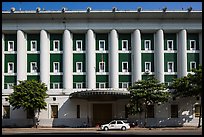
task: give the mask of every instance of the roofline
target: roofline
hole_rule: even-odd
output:
[[[111,12],[118,13],[161,13],[165,11],[160,10],[144,10],[140,11],[134,10],[121,10],[119,11],[115,10],[117,11],[107,10],[91,10],[90,13],[113,13]],[[12,13],[13,14],[26,13],[30,14],[28,13],[36,13],[40,14],[47,13],[45,14],[50,13],[62,13],[62,11],[60,10],[48,10],[36,12],[36,10],[28,10],[22,11],[18,10],[20,11],[13,11],[15,12],[7,11],[2,11],[2,14]],[[202,13],[202,10],[193,10],[189,12],[188,10],[169,10],[164,12],[167,13],[186,13],[190,12],[195,13]],[[87,13],[87,11],[85,10],[72,10],[74,11],[66,10],[68,11],[64,11],[64,13]]]

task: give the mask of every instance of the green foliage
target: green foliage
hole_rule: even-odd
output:
[[[193,74],[189,73],[188,75],[181,78],[178,78],[174,79],[172,85],[168,86],[170,87],[168,88],[173,90],[172,94],[174,95],[172,96],[179,97],[177,96],[182,97],[186,97],[197,96],[201,96],[202,90],[202,66],[198,66],[200,67],[198,69],[194,69],[192,70]]]
[[[128,89],[130,92],[130,101],[128,106],[129,108],[129,113],[133,115],[134,115],[141,112],[146,111],[146,107],[148,104],[152,104],[160,102],[163,102],[168,100],[170,93],[166,91],[166,87],[164,83],[160,83],[155,77],[150,77],[146,80],[141,80],[137,82],[136,82],[130,87]]]
[[[47,92],[46,94],[47,88],[44,83],[41,83],[37,81],[33,80],[26,80],[24,81],[19,81],[19,85],[13,86],[14,91],[13,93],[9,95],[9,102],[14,108],[12,109],[18,109],[21,107],[25,110],[35,110],[46,109],[46,104],[45,99],[47,96]]]

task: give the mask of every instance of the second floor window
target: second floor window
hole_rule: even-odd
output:
[[[82,72],[82,62],[76,62],[76,72]]]
[[[144,42],[145,50],[151,50],[151,41],[149,40],[145,40]]]
[[[8,64],[8,73],[14,73],[14,63],[10,62]]]
[[[76,89],[82,89],[82,83],[76,83]]]
[[[14,51],[14,41],[8,41],[8,51]]]
[[[192,71],[192,69],[196,69],[196,62],[190,62],[190,71]]]
[[[151,62],[145,62],[145,72],[151,72]]]
[[[37,41],[31,41],[30,43],[31,47],[31,51],[37,51]]]
[[[59,85],[61,84],[58,83],[53,83],[53,89],[59,89],[61,87]]]
[[[196,41],[194,40],[190,40],[190,50],[196,50]]]
[[[105,40],[99,40],[99,51],[105,51]]]
[[[124,89],[128,88],[128,83],[127,82],[123,82],[122,84],[122,88],[126,88]]]
[[[7,83],[7,89],[13,89],[14,83]]]
[[[55,73],[59,72],[59,62],[53,62],[53,72]]]
[[[105,83],[99,83],[99,87],[100,89],[104,89],[105,87]]]
[[[105,72],[105,62],[99,62],[99,72]]]
[[[123,51],[127,51],[128,49],[128,40],[122,40],[122,49]]]
[[[128,62],[122,62],[122,72],[128,72]]]
[[[59,40],[54,40],[53,43],[53,51],[59,51],[60,44]]]
[[[168,62],[168,72],[174,72],[174,63],[172,62]]]
[[[30,64],[30,68],[31,68],[30,72],[33,73],[37,72],[37,62],[31,62]]]
[[[82,40],[76,40],[76,51],[82,51]]]

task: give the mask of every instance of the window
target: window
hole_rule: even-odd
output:
[[[13,89],[14,83],[7,83],[7,89]]]
[[[53,51],[59,51],[60,44],[59,40],[54,40],[53,43]]]
[[[77,105],[77,118],[80,118],[80,105]]]
[[[8,64],[8,73],[14,73],[14,63],[10,62]]]
[[[82,89],[82,83],[76,83],[76,89]]]
[[[128,62],[122,62],[122,72],[128,72]]]
[[[123,51],[127,51],[128,49],[128,40],[122,40],[122,49]]]
[[[105,62],[99,62],[99,72],[105,72]]]
[[[145,62],[145,72],[151,72],[151,62]]]
[[[171,118],[178,118],[178,105],[171,105]]]
[[[76,72],[82,72],[82,62],[76,62]]]
[[[146,40],[144,41],[145,49],[146,50],[151,50],[151,41],[150,40]]]
[[[173,50],[173,40],[167,40],[167,50]]]
[[[58,105],[51,105],[51,118],[58,118]]]
[[[9,119],[10,117],[10,106],[3,106],[3,119]]]
[[[82,51],[82,40],[76,40],[76,50],[78,51]]]
[[[99,83],[99,87],[100,89],[104,89],[105,87],[105,83]]]
[[[127,82],[123,82],[122,84],[122,88],[124,88],[124,89],[128,88],[128,83]]]
[[[195,117],[198,117],[203,114],[200,113],[203,112],[199,110],[202,109],[200,107],[202,106],[199,105],[195,105]]]
[[[59,89],[61,87],[59,85],[61,84],[58,83],[53,83],[53,89]]]
[[[122,121],[117,121],[117,124],[123,124]]]
[[[14,41],[8,41],[8,51],[14,51]]]
[[[190,50],[196,50],[196,41],[194,40],[190,40]]]
[[[168,62],[168,72],[174,72],[174,63],[172,62]]]
[[[53,62],[53,72],[55,73],[59,72],[59,62]]]
[[[113,121],[109,124],[116,124],[116,121]]]
[[[33,119],[34,115],[34,111],[32,110],[27,110],[27,119]]]
[[[105,40],[99,40],[99,50],[101,51],[105,51]]]
[[[154,118],[154,105],[148,105],[147,108],[147,118]]]
[[[196,62],[190,62],[190,69],[192,72],[192,69],[196,69]]]
[[[37,71],[37,62],[31,62],[30,65],[30,72],[32,73],[36,73]]]
[[[30,43],[31,47],[31,51],[37,51],[37,41],[31,41]]]

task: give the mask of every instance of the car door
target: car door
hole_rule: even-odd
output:
[[[121,121],[117,121],[117,122],[116,126],[117,124],[117,129],[121,129],[123,125],[123,122]]]
[[[110,129],[116,129],[116,121],[112,121],[111,123],[110,121],[109,128]]]

